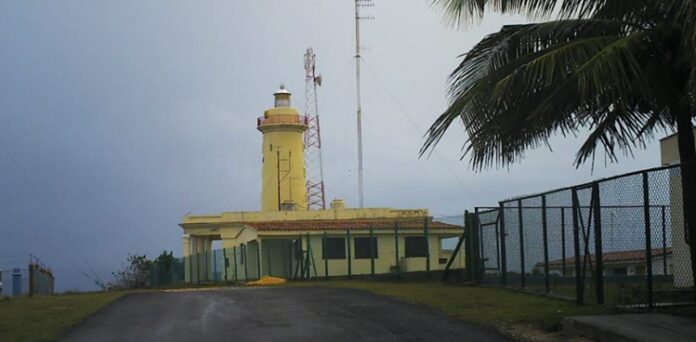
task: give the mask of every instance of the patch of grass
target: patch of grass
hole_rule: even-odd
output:
[[[51,341],[56,339],[66,332],[72,327],[116,299],[122,296],[124,292],[97,292],[93,293],[69,294],[46,296],[24,297],[5,298],[0,300],[0,341],[6,342],[15,341]]]
[[[388,282],[353,281],[332,281],[326,282],[292,283],[292,286],[319,286],[360,289],[372,292],[376,294],[394,297],[407,302],[425,305],[441,310],[446,314],[459,319],[479,325],[499,328],[522,324],[528,324],[547,331],[554,331],[559,329],[561,320],[566,316],[600,314],[612,312],[603,306],[589,305],[580,306],[571,302],[522,293],[504,289],[446,284],[439,282],[406,282],[402,283]]]

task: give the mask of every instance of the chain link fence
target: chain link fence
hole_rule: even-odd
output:
[[[497,207],[477,207],[471,215],[472,238],[477,242],[469,255],[476,260],[471,276],[481,283],[499,285],[573,299],[580,303],[596,303],[616,306],[647,307],[693,303],[695,297],[689,245],[685,241],[685,226],[679,165],[636,172],[561,189],[501,201]]]
[[[437,278],[446,269],[456,274],[463,270],[465,262],[464,253],[457,253],[463,248],[458,242],[463,232],[462,227],[448,225],[447,232],[443,233],[441,224],[434,228],[425,223],[403,227],[400,222],[389,222],[388,228],[374,228],[348,227],[338,230],[316,230],[299,233],[294,236],[265,237],[232,247],[204,251],[180,258],[174,258],[171,264],[152,263],[149,273],[149,286],[161,287],[187,283],[196,284],[234,282],[254,280],[267,276],[296,280],[356,277],[370,277],[376,279],[400,279]],[[431,233],[432,229],[441,229],[435,233]]]

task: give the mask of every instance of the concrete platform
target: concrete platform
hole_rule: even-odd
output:
[[[594,316],[583,316],[569,317],[563,320],[563,329],[566,334],[580,336],[599,341],[648,341],[652,342],[665,341],[673,342],[688,341],[696,341],[696,320],[683,317],[654,313],[648,314],[637,314]]]

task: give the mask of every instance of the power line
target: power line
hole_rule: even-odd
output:
[[[403,106],[393,93],[389,89],[369,63],[363,62],[375,78],[391,100],[397,107],[399,112],[403,114],[406,119],[417,132],[419,134],[423,134],[423,130],[418,125],[409,114],[408,110]],[[446,167],[447,170],[459,184],[467,195],[475,202],[478,200],[471,192],[461,179],[450,167]],[[451,164],[436,150],[433,152],[440,161],[444,164]]]

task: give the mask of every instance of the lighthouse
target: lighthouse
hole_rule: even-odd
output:
[[[305,135],[311,134],[312,121],[298,112],[291,104],[291,93],[282,86],[274,95],[274,105],[257,119],[257,128],[262,134],[262,154],[261,211],[228,211],[212,215],[186,215],[180,225],[184,233],[182,237],[184,281],[196,283],[224,280],[245,280],[258,279],[266,275],[285,278],[306,279],[320,277],[377,274],[392,274],[396,272],[427,272],[448,267],[464,268],[463,254],[441,249],[441,239],[460,237],[463,227],[435,221],[425,209],[365,208],[347,208],[342,200],[334,199],[328,209],[307,208],[307,178],[305,172]],[[213,241],[220,241],[222,250],[213,252]],[[218,262],[220,256],[224,257],[224,262]]]
[[[280,211],[307,210],[306,191],[306,183],[304,159],[304,133],[308,127],[308,121],[306,117],[299,114],[297,110],[291,106],[291,94],[282,84],[279,89],[274,95],[274,107],[265,111],[263,116],[257,119],[257,129],[263,134],[262,155],[262,176],[261,211]]]

